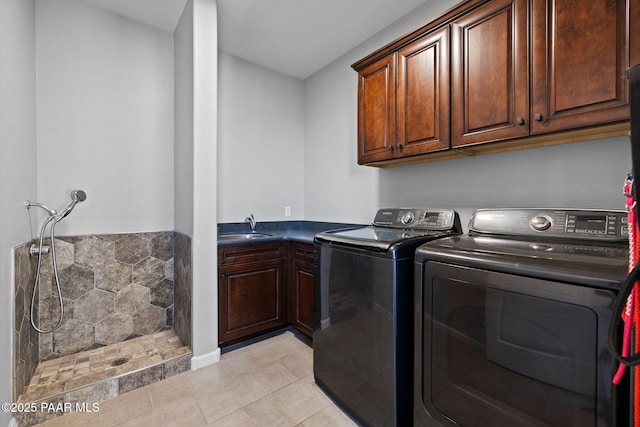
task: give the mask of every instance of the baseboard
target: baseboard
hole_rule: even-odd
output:
[[[193,356],[191,360],[191,370],[195,370],[220,362],[221,352],[220,348],[218,348],[214,351],[200,356]]]

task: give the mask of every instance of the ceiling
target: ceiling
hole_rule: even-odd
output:
[[[428,0],[218,0],[218,17],[219,45],[220,49],[246,60],[300,79],[306,78]],[[110,11],[170,32],[174,30],[187,0],[85,0]]]

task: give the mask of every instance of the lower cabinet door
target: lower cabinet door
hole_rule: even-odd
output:
[[[291,286],[289,293],[289,322],[295,327],[309,337],[313,337],[313,332],[314,306],[313,302],[314,286],[313,264],[299,260],[294,258],[293,263]]]
[[[228,345],[264,331],[280,326],[285,323],[283,305],[283,278],[284,262],[281,258],[277,260],[246,264],[227,269],[221,269],[219,280],[219,345]]]

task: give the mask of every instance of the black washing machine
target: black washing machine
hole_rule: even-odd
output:
[[[412,328],[413,266],[415,249],[425,242],[461,233],[459,215],[452,210],[430,209],[393,209],[379,209],[371,226],[320,233],[315,238],[315,309],[316,315],[313,338],[313,364],[316,383],[359,423],[372,426],[403,426],[412,424]]]
[[[489,209],[476,211],[470,222],[468,235],[441,239],[417,248],[415,260],[414,349],[414,425],[475,426],[627,426],[629,421],[629,377],[617,387],[611,383],[617,364],[608,350],[608,329],[615,297],[627,273],[628,229],[626,212],[564,209]]]

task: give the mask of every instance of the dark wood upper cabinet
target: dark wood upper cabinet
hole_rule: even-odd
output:
[[[375,62],[359,72],[358,101],[358,160],[360,164],[383,160],[393,157],[393,151],[395,147],[395,55],[392,54]]]
[[[452,22],[452,146],[456,147],[526,136],[528,135],[529,87],[528,81],[527,20],[527,0],[494,0]]]
[[[629,66],[630,55],[629,32],[627,15],[629,4],[624,0],[592,0],[584,1],[562,0],[536,0],[531,3],[532,24],[531,39],[532,68],[531,129],[532,134],[564,130],[624,120],[629,118],[628,93],[625,71]]]
[[[449,27],[430,33],[399,50],[397,54],[397,123],[396,156],[415,155],[449,148],[450,119],[449,70]]]
[[[425,35],[405,46],[397,52],[380,59],[359,71],[358,114],[358,162],[362,164],[398,158],[448,149],[450,140],[449,49],[449,28],[444,28]]]
[[[640,31],[633,31],[640,23],[640,0],[469,0],[460,3],[431,22],[381,48],[351,66],[359,73],[358,106],[358,163],[382,166],[492,152],[627,134],[629,118],[628,89],[625,70],[640,61]]]

